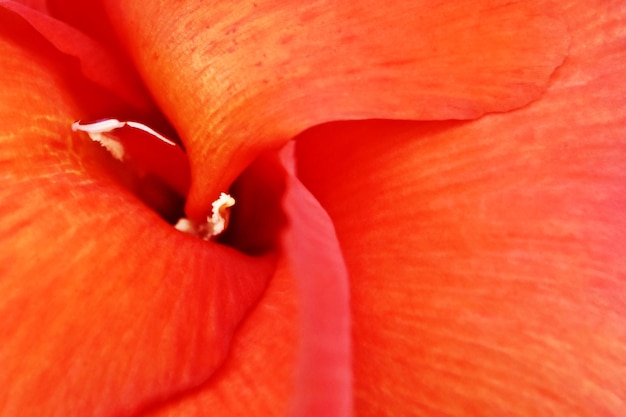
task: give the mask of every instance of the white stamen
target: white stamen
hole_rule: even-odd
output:
[[[85,131],[91,139],[105,148],[117,160],[122,161],[125,153],[124,147],[122,143],[109,136],[103,135],[103,133],[107,133],[122,127],[126,124],[116,119],[107,119],[88,124],[81,124],[79,120],[72,124],[72,131]]]
[[[220,234],[225,230],[228,224],[229,214],[229,208],[235,204],[234,198],[225,193],[221,193],[219,198],[212,203],[212,215],[206,219],[206,222],[202,223],[197,223],[185,218],[180,218],[175,227],[176,229],[183,232],[197,236],[205,240],[210,240],[211,238]]]
[[[132,121],[120,121],[116,119],[104,119],[92,123],[82,124],[80,120],[73,123],[72,126],[72,130],[75,131],[80,130],[89,133],[103,133],[110,132],[116,129],[123,128],[125,125],[143,131],[156,137],[169,145],[176,146],[176,143],[168,139],[151,128],[141,123]]]
[[[72,131],[85,131],[93,141],[97,142],[109,151],[113,157],[122,162],[125,152],[123,143],[110,136],[104,135],[103,134],[126,126],[140,130],[156,137],[160,140],[172,146],[177,146],[176,143],[168,139],[144,124],[138,122],[128,121],[120,121],[116,119],[103,119],[92,123],[82,124],[80,120],[72,123]]]

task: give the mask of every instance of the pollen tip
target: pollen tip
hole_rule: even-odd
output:
[[[186,218],[180,218],[174,227],[177,230],[186,233],[195,235],[197,232],[197,228],[195,224],[190,220]]]
[[[225,193],[222,192],[219,197],[216,201],[212,203],[212,207],[214,211],[219,209],[224,208],[232,207],[235,203],[235,199],[231,196],[229,194]]]

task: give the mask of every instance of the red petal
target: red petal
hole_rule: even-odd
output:
[[[0,0],[0,8],[18,15],[27,22],[58,50],[79,60],[82,70],[87,78],[112,92],[129,104],[144,112],[154,111],[154,106],[132,67],[128,66],[121,53],[116,55],[99,43],[78,30],[62,22],[47,15],[44,11],[38,10],[43,8],[41,4],[34,3],[37,9],[9,0]],[[29,39],[21,39],[23,44],[28,45]]]
[[[107,2],[109,13],[153,93],[182,136],[190,155],[194,180],[188,204],[189,215],[196,217],[204,215],[214,195],[225,189],[233,180],[262,150],[279,146],[301,130],[327,120],[362,118],[414,118],[429,119],[474,118],[486,112],[503,111],[522,106],[540,96],[552,71],[562,62],[567,44],[564,26],[550,16],[550,11],[543,2],[495,0],[460,2],[409,1],[382,8],[379,2],[326,2],[272,1],[206,2],[194,0],[174,4],[166,2],[134,3],[111,0]]]
[[[521,111],[485,117],[477,122],[407,123],[391,122],[335,123],[305,133],[298,147],[301,177],[323,204],[334,221],[351,278],[357,415],[372,416],[423,414],[501,416],[559,415],[578,416],[619,416],[626,408],[626,246],[626,83],[626,4],[619,1],[573,1],[562,11],[574,33],[571,55],[544,98]]]
[[[136,199],[108,177],[100,147],[71,132],[70,126],[76,115],[86,111],[75,104],[76,90],[84,87],[75,74],[57,72],[59,56],[43,43],[32,43],[32,50],[23,49],[23,31],[0,36],[1,89],[0,94],[0,198],[3,202],[0,212],[0,364],[0,414],[25,416],[56,415],[127,415],[144,406],[201,383],[211,375],[226,356],[234,328],[262,294],[274,265],[269,259],[248,257],[222,246],[200,241],[175,231]],[[108,97],[94,94],[94,106]],[[4,24],[1,29],[25,29]]]

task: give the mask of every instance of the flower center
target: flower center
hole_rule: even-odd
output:
[[[116,119],[103,119],[91,123],[73,122],[72,130],[86,132],[91,139],[105,148],[116,160],[135,166],[140,176],[153,175],[176,192],[182,194],[186,193],[189,187],[189,177],[183,173],[189,169],[186,156],[183,151],[178,145],[142,123],[130,121],[120,121]],[[230,209],[236,202],[229,194],[222,193],[212,205],[212,213],[203,222],[195,222],[183,217],[178,220],[175,227],[179,231],[191,234],[206,240],[210,240],[223,232],[228,224]],[[123,128],[130,129],[125,135],[121,133]]]
[[[130,188],[150,207],[156,211],[179,231],[207,240],[214,240],[252,254],[262,253],[275,246],[277,232],[285,224],[282,212],[281,200],[284,189],[284,173],[276,155],[264,155],[247,169],[233,185],[231,193],[237,198],[237,206],[234,197],[227,193],[222,193],[212,204],[211,212],[203,221],[195,221],[185,217],[182,207],[190,185],[190,170],[187,155],[180,145],[141,123],[114,119],[104,119],[89,123],[74,122],[71,130],[85,132],[95,142],[101,145],[116,160],[120,162],[120,169],[129,170],[139,179]]]

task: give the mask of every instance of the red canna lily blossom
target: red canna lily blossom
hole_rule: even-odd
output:
[[[0,199],[0,416],[250,416],[553,416],[622,416],[626,407],[626,27],[626,4],[621,0],[489,0],[447,2],[419,0],[394,3],[267,0],[223,2],[193,0],[144,2],[47,0],[0,1]],[[225,233],[205,239],[175,229],[178,217],[202,225],[222,191],[236,198]],[[136,122],[164,135],[163,139],[121,121],[104,135],[123,151],[116,158],[77,127],[102,119]]]

